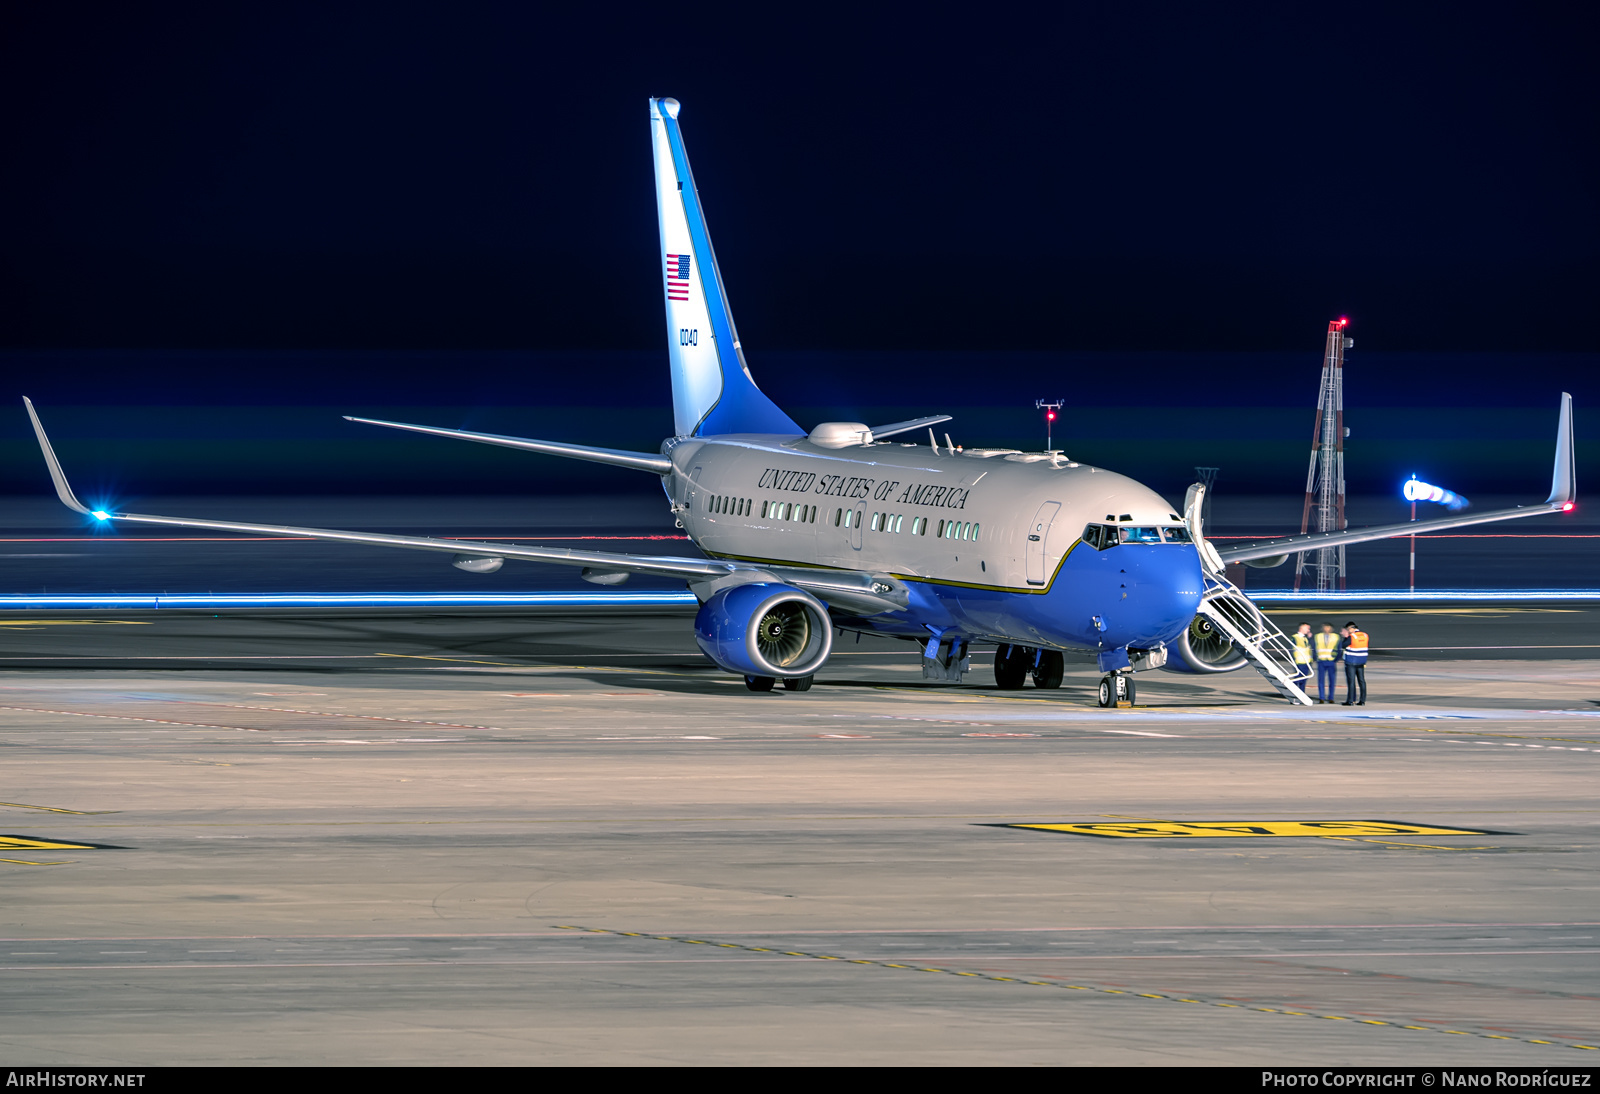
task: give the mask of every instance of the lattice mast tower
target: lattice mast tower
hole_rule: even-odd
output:
[[[1346,334],[1348,318],[1329,321],[1309,465],[1301,531],[1302,535],[1310,531],[1314,513],[1317,532],[1330,532],[1347,528],[1345,505],[1343,394],[1342,389],[1344,353],[1355,344]],[[1319,592],[1346,588],[1346,548],[1341,546],[1298,552],[1294,585],[1297,592],[1308,574],[1313,575]]]

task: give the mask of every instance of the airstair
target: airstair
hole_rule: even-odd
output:
[[[1278,628],[1232,583],[1208,573],[1205,577],[1205,590],[1197,611],[1229,638],[1246,660],[1286,698],[1299,705],[1310,706],[1313,702],[1297,683],[1293,641]]]
[[[1226,580],[1223,560],[1204,538],[1201,515],[1206,487],[1198,482],[1189,488],[1185,501],[1184,519],[1200,554],[1205,588],[1197,611],[1225,635],[1252,666],[1292,703],[1309,706],[1314,703],[1298,684],[1293,641],[1273,624],[1238,587]]]

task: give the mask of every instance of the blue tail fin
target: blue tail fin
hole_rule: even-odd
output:
[[[748,370],[720,276],[678,124],[679,103],[671,98],[650,99],[656,186],[676,435],[701,436],[735,433],[801,434],[805,432],[758,389]]]

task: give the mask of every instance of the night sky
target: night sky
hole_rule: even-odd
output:
[[[1325,322],[1348,314],[1367,372],[1351,403],[1395,407],[1414,401],[1549,408],[1562,388],[1600,402],[1600,172],[1595,26],[1583,5],[804,5],[604,5],[588,16],[541,4],[11,4],[1,7],[0,355],[19,375],[6,388],[57,403],[529,406],[665,397],[661,298],[646,98],[674,95],[743,340],[759,381],[789,405],[908,406],[936,411],[1064,393],[1097,404],[1306,406],[1307,431]],[[545,355],[576,350],[613,364],[572,369]]]
[[[1594,350],[1599,279],[1595,31],[1581,5],[901,5],[707,10],[695,4],[607,5],[585,18],[554,5],[14,4],[0,12],[0,83],[5,97],[1,345],[192,348],[655,348],[661,334],[645,98],[675,95],[746,344],[769,349],[1294,349],[1316,344],[1325,320],[1345,313],[1374,349]]]

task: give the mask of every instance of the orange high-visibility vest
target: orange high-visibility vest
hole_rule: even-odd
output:
[[[1351,629],[1346,640],[1345,659],[1347,664],[1364,665],[1368,658],[1368,636],[1365,632],[1355,629]]]

